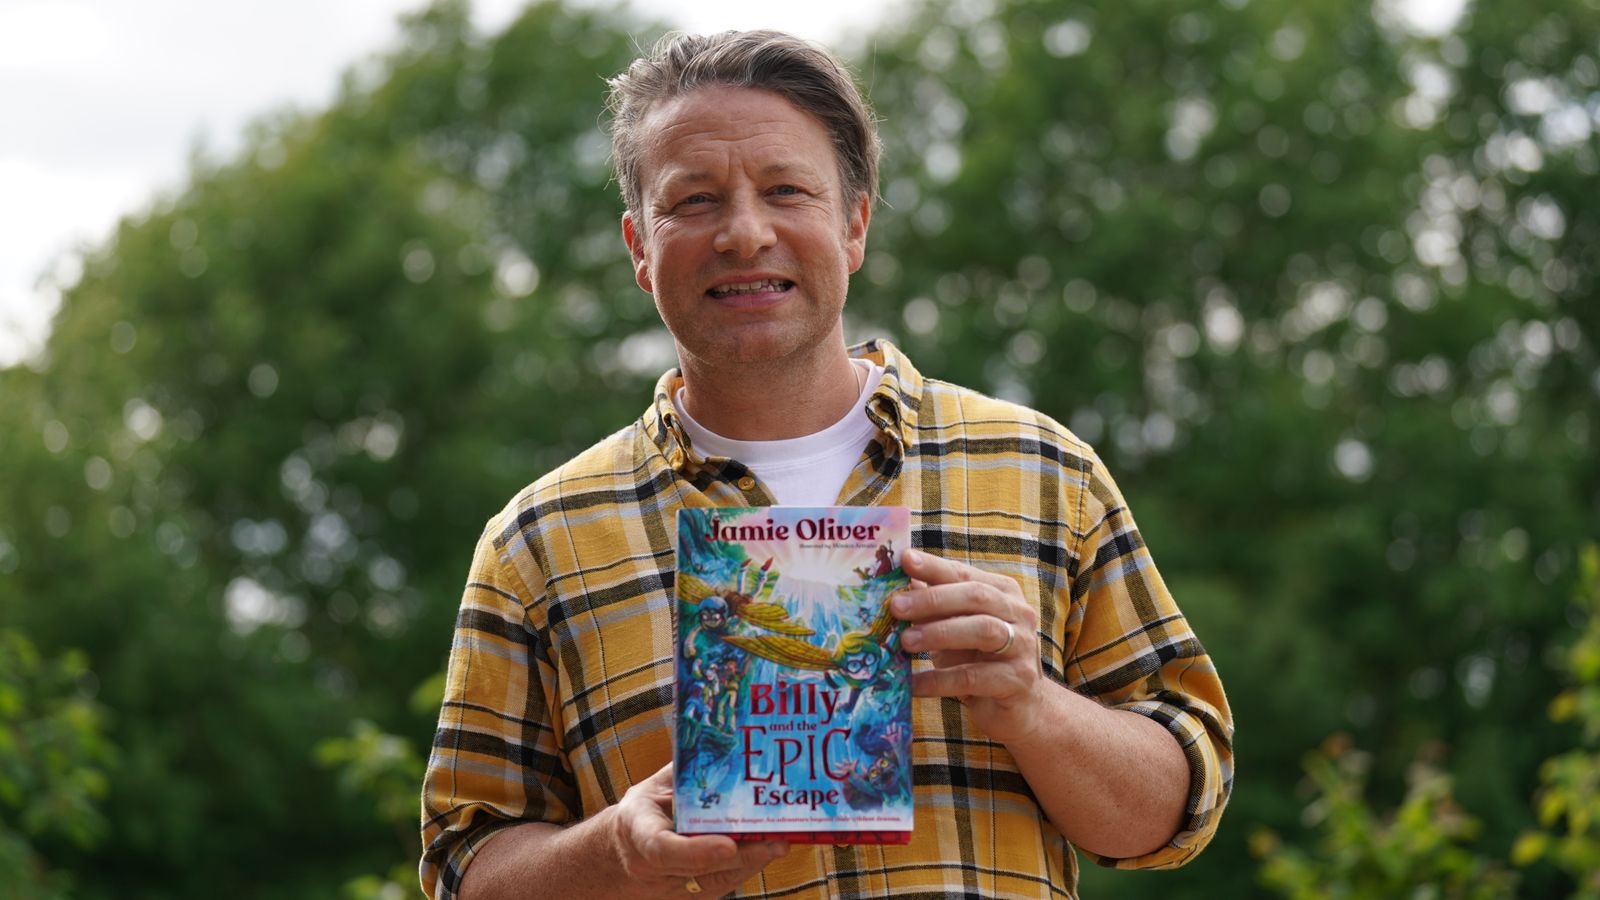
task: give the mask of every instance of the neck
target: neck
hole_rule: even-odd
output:
[[[864,387],[841,339],[837,347],[805,359],[786,359],[762,364],[713,367],[700,360],[682,359],[685,412],[707,429],[730,439],[750,441],[779,440],[800,437],[825,429],[844,417],[855,403]]]

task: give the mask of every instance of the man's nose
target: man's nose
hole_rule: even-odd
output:
[[[776,239],[768,208],[757,198],[740,198],[729,201],[714,241],[714,249],[719,252],[732,253],[748,258],[773,245]]]

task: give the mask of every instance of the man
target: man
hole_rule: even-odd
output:
[[[676,343],[681,368],[664,376],[644,417],[533,484],[491,520],[480,541],[458,619],[443,710],[424,789],[422,883],[434,898],[557,897],[808,896],[873,895],[1076,896],[1075,845],[1106,865],[1177,866],[1209,841],[1231,788],[1231,717],[1214,669],[1160,580],[1108,472],[1088,447],[1043,415],[921,376],[900,352],[883,341],[847,349],[840,324],[849,276],[860,267],[876,192],[877,141],[871,117],[847,74],[829,54],[780,33],[671,37],[612,82],[613,150],[627,209],[621,224],[640,288],[651,294]],[[902,560],[915,585],[892,602],[914,662],[913,756],[917,822],[910,845],[839,847],[678,835],[671,831],[672,627],[675,511],[684,506],[776,504],[899,504],[912,508],[914,543]]]

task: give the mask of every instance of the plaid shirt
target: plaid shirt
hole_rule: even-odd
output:
[[[424,784],[421,879],[430,897],[453,898],[476,850],[499,829],[523,821],[571,824],[618,802],[628,788],[672,760],[675,513],[682,506],[770,506],[766,488],[738,461],[696,456],[669,400],[682,379],[675,370],[660,379],[653,406],[642,418],[531,485],[490,521],[478,544],[455,629],[442,712]],[[915,547],[1016,578],[1039,613],[1042,669],[1045,675],[1106,705],[1147,716],[1166,727],[1182,746],[1192,774],[1184,824],[1169,845],[1143,857],[1096,862],[1121,868],[1171,867],[1187,861],[1210,840],[1232,788],[1232,719],[1215,669],[1164,585],[1107,470],[1090,448],[1047,416],[920,375],[897,349],[879,340],[852,349],[887,369],[867,408],[879,431],[840,493],[847,503],[908,505]],[[1004,746],[985,739],[954,699],[914,699],[915,834],[909,846],[801,846],[742,885],[737,896],[955,895],[997,897],[1074,897],[1078,870],[1072,847],[1047,820]]]

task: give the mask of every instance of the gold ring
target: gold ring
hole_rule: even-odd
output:
[[[697,894],[703,892],[703,888],[695,876],[691,876],[685,881],[684,889],[691,894]]]
[[[1011,622],[1002,620],[1006,627],[1007,631],[1007,637],[1003,645],[995,651],[991,651],[991,655],[1001,655],[1012,647],[1015,637],[1015,631]]]

